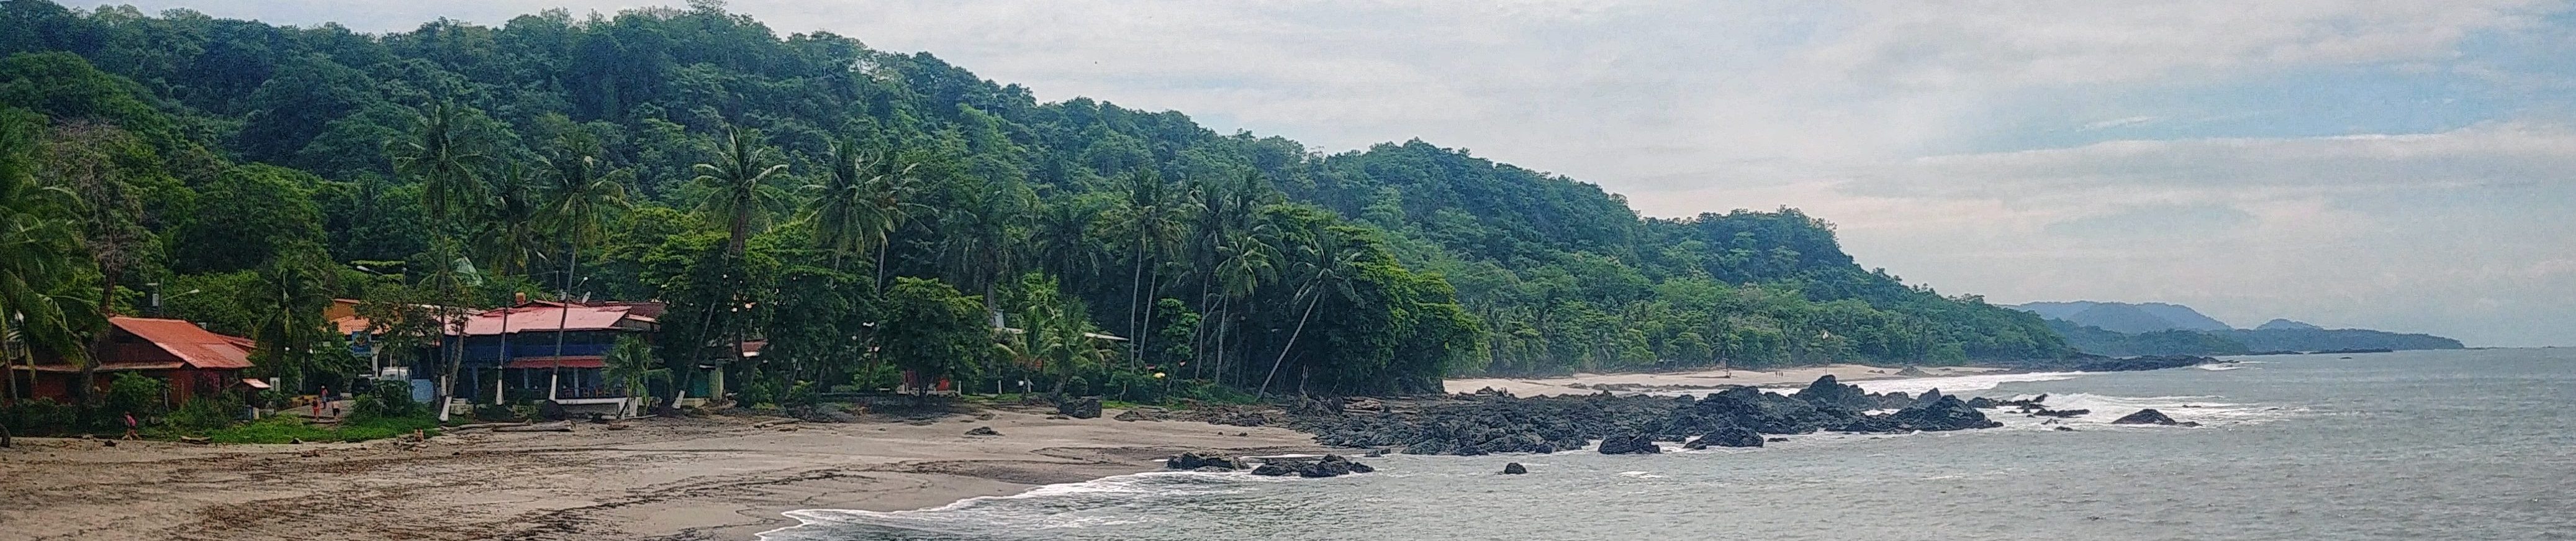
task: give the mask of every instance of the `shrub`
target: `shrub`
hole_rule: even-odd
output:
[[[430,412],[426,406],[413,400],[407,386],[379,384],[370,392],[355,399],[350,416],[352,420],[359,419],[392,418],[419,416]]]
[[[165,384],[162,380],[130,372],[120,372],[113,378],[106,396],[107,415],[128,414],[140,418],[156,416],[163,412]]]
[[[815,384],[809,381],[797,381],[786,392],[780,401],[781,405],[794,407],[799,406],[812,406],[821,403],[820,393]]]
[[[237,397],[229,393],[222,393],[212,396],[200,397],[187,402],[166,417],[167,424],[174,429],[187,432],[211,430],[230,426],[244,406]]]
[[[56,402],[48,397],[20,400],[16,405],[0,409],[0,424],[6,424],[21,435],[50,435],[75,431],[80,416],[73,406]]]

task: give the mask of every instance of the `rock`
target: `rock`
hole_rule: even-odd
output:
[[[1997,403],[1991,399],[1986,397],[1975,397],[1967,401],[1968,405],[1973,408],[1984,409],[1992,409],[1998,407]]]
[[[1000,436],[1001,434],[989,427],[977,427],[964,433],[969,436]]]
[[[1789,440],[1789,438],[1781,437],[1771,437],[1766,439],[1767,442],[1785,442]]]
[[[2076,431],[2076,429],[2070,427],[2064,426],[2053,427],[2055,431]]]
[[[1916,405],[1889,415],[1888,419],[1905,429],[1929,431],[1942,431],[1999,427],[2001,423],[1989,420],[1983,413],[1952,396],[1944,396],[1932,403]]]
[[[1909,365],[1894,374],[1898,376],[1911,377],[1925,377],[1931,375],[1916,366]]]
[[[1820,407],[1831,407],[1855,411],[1871,409],[1875,402],[1858,386],[1839,383],[1835,376],[1827,373],[1789,397],[1807,401]]]
[[[1501,473],[1503,474],[1518,475],[1527,473],[1527,469],[1520,463],[1515,462],[1506,464]]]
[[[1166,460],[1166,469],[1187,470],[1200,468],[1207,465],[1204,457],[1192,452],[1185,452]]]
[[[2112,421],[2112,424],[2143,424],[2166,425],[2178,425],[2177,421],[2152,408],[2139,411]]]
[[[1287,476],[1298,472],[1282,465],[1274,463],[1266,463],[1255,468],[1250,472],[1254,475],[1267,476]]]
[[[1750,429],[1739,427],[1726,427],[1692,440],[1684,444],[1685,449],[1702,449],[1713,446],[1722,447],[1761,447],[1765,439],[1759,434]]]
[[[1364,453],[1363,457],[1373,458],[1386,456],[1389,450],[1385,448],[1375,448]]]
[[[1057,403],[1057,411],[1061,414],[1074,418],[1087,419],[1100,417],[1102,413],[1100,401],[1098,397],[1070,398]]]
[[[1597,451],[1606,455],[1625,454],[1654,454],[1661,453],[1661,448],[1654,443],[1650,437],[1641,435],[1630,435],[1628,436],[1616,436],[1604,439]]]
[[[1138,410],[1132,409],[1123,412],[1113,417],[1114,420],[1131,422],[1138,421],[1154,420],[1154,419]]]

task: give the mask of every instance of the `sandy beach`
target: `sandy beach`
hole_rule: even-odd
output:
[[[1597,393],[1605,385],[1619,392],[1642,391],[1681,391],[1704,390],[1735,386],[1777,387],[1803,385],[1829,374],[1844,382],[1904,378],[1896,374],[1904,367],[1886,367],[1855,364],[1834,365],[1766,370],[1713,370],[1661,373],[1586,374],[1546,378],[1479,378],[1446,380],[1445,387],[1449,392],[1471,392],[1488,387],[1509,391],[1518,396],[1543,396]],[[1967,367],[1925,367],[1923,377],[1959,376],[2005,371],[1999,368]]]
[[[1309,436],[1284,429],[1223,426],[1198,422],[1052,418],[1033,410],[956,414],[925,423],[919,420],[757,427],[776,418],[716,417],[630,420],[623,431],[579,422],[571,433],[494,433],[482,430],[437,437],[414,449],[393,442],[287,445],[201,445],[146,441],[107,446],[92,440],[23,438],[0,453],[0,540],[177,539],[202,540],[751,539],[760,531],[796,524],[779,513],[808,507],[897,511],[939,506],[964,498],[1018,493],[1030,487],[1159,469],[1158,459],[1183,450],[1241,454],[1316,450]],[[963,435],[979,425],[1001,432],[996,438]]]

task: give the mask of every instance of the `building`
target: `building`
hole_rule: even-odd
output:
[[[231,390],[265,389],[268,384],[243,377],[242,372],[252,367],[249,357],[254,347],[249,339],[216,334],[183,320],[111,316],[108,342],[98,353],[98,365],[88,385],[96,392],[104,392],[119,373],[135,373],[164,380],[167,384],[166,400],[172,407],[194,398]],[[81,367],[57,355],[39,353],[32,366],[14,366],[12,382],[23,387],[20,395],[68,402],[83,379]]]
[[[484,311],[465,317],[461,334],[451,324],[441,347],[417,354],[407,374],[413,379],[416,398],[431,399],[425,394],[445,372],[446,355],[460,354],[452,396],[480,403],[506,403],[513,400],[551,400],[564,405],[624,404],[627,392],[605,376],[606,353],[623,336],[648,336],[658,328],[658,321],[647,313],[659,313],[659,303],[567,303],[524,299],[515,306]]]

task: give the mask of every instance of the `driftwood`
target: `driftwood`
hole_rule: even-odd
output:
[[[798,423],[802,421],[798,419],[780,419],[778,420],[766,421],[754,424],[752,428],[765,428],[782,425]]]
[[[497,432],[570,432],[574,429],[569,421],[518,426],[495,427],[491,430]]]
[[[177,440],[184,443],[203,445],[212,443],[211,438],[203,437],[182,436]]]
[[[450,432],[478,429],[496,429],[510,427],[520,427],[529,426],[529,423],[519,422],[498,422],[494,423],[479,423],[459,425],[444,429]]]

